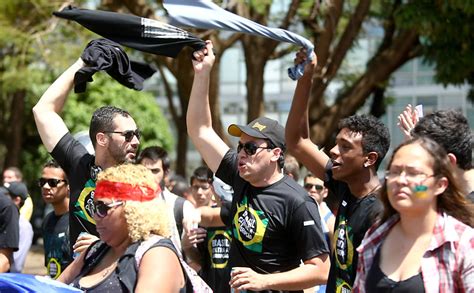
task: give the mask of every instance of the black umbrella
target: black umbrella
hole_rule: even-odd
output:
[[[171,57],[175,58],[185,45],[192,47],[194,51],[199,50],[205,47],[205,42],[184,30],[156,20],[140,17],[134,15],[124,14],[106,11],[82,9],[70,6],[59,12],[52,12],[55,16],[75,21],[90,30],[106,38],[128,47],[149,53]]]

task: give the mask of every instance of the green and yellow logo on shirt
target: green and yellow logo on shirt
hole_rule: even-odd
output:
[[[77,201],[74,206],[75,208],[74,214],[78,215],[78,216],[94,225],[95,225],[95,220],[93,219],[93,215],[94,207],[93,202],[95,187],[95,182],[90,178],[86,183],[83,190],[81,192]]]
[[[234,234],[238,240],[242,243],[244,247],[252,251],[257,252],[262,252],[263,248],[262,244],[266,229],[268,224],[268,220],[262,211],[256,210],[248,206],[248,201],[246,196],[244,196],[241,202],[237,204],[237,211],[234,217],[233,222],[233,230]]]

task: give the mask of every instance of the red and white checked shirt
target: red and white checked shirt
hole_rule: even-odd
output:
[[[425,253],[421,262],[421,271],[425,292],[430,293],[474,292],[474,229],[454,218],[442,212],[438,214],[433,232],[433,237],[428,249]],[[378,227],[374,225],[368,230],[361,244],[357,249],[359,255],[357,273],[352,292],[361,293],[365,292],[365,282],[367,275],[377,251],[382,243],[384,239],[391,229],[399,220],[399,215],[394,215],[383,224]]]

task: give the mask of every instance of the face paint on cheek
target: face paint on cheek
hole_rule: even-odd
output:
[[[428,187],[424,185],[416,185],[412,190],[414,193],[415,197],[422,199],[427,197],[427,193]]]

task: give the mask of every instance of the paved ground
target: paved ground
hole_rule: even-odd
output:
[[[25,264],[23,271],[23,273],[28,274],[41,275],[45,275],[46,273],[46,269],[44,265],[44,253],[43,248],[42,239],[38,239],[40,240],[36,244],[32,246],[28,255],[26,259]]]

